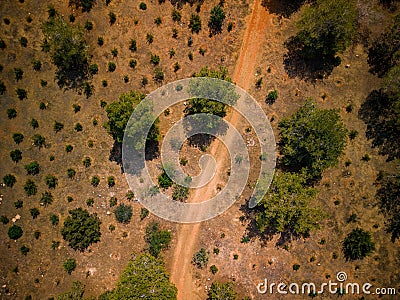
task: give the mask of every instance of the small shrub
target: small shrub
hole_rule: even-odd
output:
[[[46,191],[45,193],[42,193],[41,200],[40,199],[40,204],[45,206],[46,207],[48,205],[52,204],[53,200],[53,195],[49,192]]]
[[[19,239],[23,234],[23,231],[21,227],[17,225],[13,224],[8,230],[8,235],[10,239],[15,240]]]
[[[200,250],[195,253],[192,259],[192,263],[200,269],[208,265],[208,258],[206,250],[203,248],[200,249]]]
[[[113,232],[115,230],[115,226],[112,224],[110,224],[108,228],[109,228],[110,232]]]
[[[139,8],[144,11],[145,9],[146,11],[147,7],[146,3],[142,2],[139,4]]]
[[[53,214],[50,216],[50,221],[53,226],[55,226],[59,224],[59,217],[57,215]]]
[[[33,219],[35,219],[40,215],[40,211],[36,208],[31,208],[29,211]]]
[[[14,202],[14,205],[16,209],[19,209],[23,207],[23,201],[21,200],[16,200],[18,201]]]
[[[86,21],[86,22],[84,26],[85,29],[89,31],[93,29],[93,23],[90,21]]]
[[[91,180],[91,185],[95,187],[97,187],[99,185],[100,181],[100,180],[99,176],[95,175],[97,176],[93,176]]]
[[[354,105],[353,104],[349,104],[346,108],[346,112],[351,113],[353,111],[354,107]]]
[[[192,14],[190,18],[189,27],[191,29],[192,33],[199,33],[202,27],[201,20],[200,16],[197,14]]]
[[[23,255],[26,256],[27,254],[30,250],[31,249],[27,246],[23,245],[24,246],[21,246],[20,250]]]
[[[92,75],[98,74],[99,69],[97,64],[91,64],[89,68],[89,73]]]
[[[161,83],[164,79],[164,73],[162,69],[160,68],[156,68],[155,70],[154,79],[157,83]]]
[[[367,162],[371,160],[371,158],[369,154],[365,154],[362,158],[363,161]]]
[[[0,80],[0,95],[3,95],[6,91],[7,90],[5,85],[3,81]]]
[[[40,237],[41,235],[41,232],[37,230],[34,232],[34,237],[37,241]]]
[[[22,69],[20,68],[14,68],[14,72],[15,78],[17,82],[22,79],[24,73]]]
[[[116,64],[113,62],[109,62],[108,65],[108,71],[110,72],[114,72],[116,69]]]
[[[55,160],[55,156],[54,155],[50,155],[49,157],[49,161],[54,161]]]
[[[113,187],[115,184],[115,180],[114,176],[109,176],[107,179],[108,187]]]
[[[153,257],[158,257],[159,253],[163,250],[168,248],[172,238],[172,235],[170,231],[164,230],[159,229],[159,224],[156,222],[152,222],[147,225],[146,228],[145,241],[146,241],[148,245],[148,249],[151,255],[155,256]]]
[[[33,142],[34,146],[38,147],[40,150],[44,145],[45,147],[45,138],[39,134],[35,134],[33,137]]]
[[[4,40],[2,39],[0,39],[0,49],[4,50],[6,48],[6,44]]]
[[[47,107],[46,103],[42,102],[40,102],[39,107],[40,110],[44,110],[48,108]]]
[[[97,126],[98,124],[98,120],[95,118],[93,118],[92,122],[93,126]]]
[[[103,37],[99,36],[97,39],[97,43],[99,46],[103,46],[104,45],[104,41]]]
[[[10,151],[10,156],[13,162],[18,163],[21,159],[22,161],[22,152],[18,149]]]
[[[181,20],[181,14],[178,10],[174,9],[173,9],[171,13],[171,17],[174,22],[180,22]]]
[[[45,183],[48,187],[50,189],[55,189],[55,188],[58,184],[58,180],[54,175],[48,174],[50,175],[46,175],[45,179]]]
[[[89,157],[85,157],[82,162],[84,163],[82,164],[86,167],[90,167],[91,165],[91,158]]]
[[[111,207],[112,207],[116,205],[117,205],[117,198],[115,197],[111,197],[109,201],[110,208]]]
[[[16,91],[17,96],[19,100],[22,100],[27,98],[27,90],[21,88],[17,88]]]
[[[140,219],[141,221],[145,219],[148,215],[149,214],[149,210],[145,208],[142,207],[141,210],[140,215]]]
[[[37,191],[37,187],[35,183],[31,179],[27,179],[24,186],[24,190],[27,196],[31,196],[36,195]]]
[[[4,18],[4,20],[3,18],[4,24],[9,25],[10,24],[10,20],[8,18]]]
[[[347,236],[343,242],[343,252],[347,260],[351,260],[362,259],[367,256],[375,250],[375,245],[373,241],[372,243],[371,237],[371,233],[362,229],[358,228],[351,231]]]
[[[107,80],[102,80],[102,85],[103,87],[107,87],[108,85],[108,84]]]
[[[218,272],[218,268],[214,265],[212,265],[211,267],[210,265],[210,270],[212,274],[216,274]]]
[[[214,248],[213,251],[214,254],[218,255],[220,251],[219,248]]]
[[[200,47],[199,49],[199,53],[203,56],[204,56],[207,50]]]
[[[347,167],[349,167],[352,163],[352,161],[350,160],[346,160],[345,165]]]
[[[46,80],[41,79],[40,83],[42,87],[48,86],[46,85],[48,84]]]
[[[148,43],[149,44],[153,43],[154,39],[154,36],[152,34],[148,33],[146,35],[146,39]]]
[[[165,171],[164,169],[162,173],[158,178],[158,183],[161,188],[166,189],[167,189],[172,186],[173,182],[169,177]]]
[[[57,248],[60,246],[60,242],[58,241],[54,241],[53,239],[51,247],[53,250],[59,249]]]
[[[233,22],[229,22],[227,27],[227,31],[230,32],[233,30],[233,24],[234,26]]]
[[[67,196],[67,199],[68,203],[72,202],[74,200],[72,196]]]
[[[32,161],[24,166],[25,171],[26,169],[27,175],[35,175],[39,174],[40,170],[40,166],[37,161]]]
[[[105,108],[103,107],[107,106],[107,102],[103,100],[101,100],[100,103],[101,108]]]
[[[73,146],[69,144],[70,145],[66,145],[65,147],[65,151],[68,153],[72,152],[73,148]]]
[[[64,269],[69,273],[67,274],[71,274],[73,270],[74,271],[76,267],[76,263],[75,259],[71,258],[69,258],[65,261],[64,261],[63,265]]]
[[[150,62],[154,65],[155,65],[155,66],[159,64],[160,60],[160,57],[159,56],[155,54],[151,54]]]
[[[158,17],[154,19],[154,23],[158,26],[160,26],[162,24],[162,20],[161,17]]]
[[[169,50],[169,57],[172,58],[175,54],[176,53],[174,49],[173,48]]]
[[[173,67],[173,69],[175,73],[179,70],[181,69],[179,68],[181,68],[179,63],[177,62],[176,62]]]
[[[298,264],[294,264],[293,266],[293,270],[297,271],[298,269],[299,271],[300,265]]]
[[[278,96],[278,92],[275,90],[273,90],[269,92],[266,99],[266,102],[271,105],[272,104],[277,100]]]
[[[113,57],[117,57],[118,53],[118,49],[114,48],[111,50],[111,53]]]
[[[39,128],[39,124],[37,119],[32,118],[30,122],[31,127],[34,129],[35,129]]]
[[[125,197],[126,195],[126,197],[129,201],[133,199],[134,197],[134,193],[130,190],[126,193]]]
[[[143,76],[141,82],[141,84],[143,87],[147,85],[148,84],[148,80],[147,77]]]
[[[9,219],[4,215],[3,215],[1,216],[0,217],[0,222],[5,225],[9,223]]]
[[[173,28],[172,31],[172,38],[173,38],[177,39],[178,37],[178,30],[175,28]]]
[[[192,61],[193,61],[193,54],[191,51],[188,55],[189,60]]]
[[[129,76],[128,75],[124,75],[123,78],[124,82],[127,83],[129,82]]]
[[[89,140],[88,142],[88,146],[89,148],[93,148],[94,144],[94,141],[93,140]]]
[[[71,179],[75,177],[76,173],[76,172],[73,168],[69,168],[68,170],[67,168],[67,174],[68,178],[69,178]]]
[[[4,176],[3,179],[4,184],[8,187],[13,187],[16,182],[16,178],[15,176],[11,174],[8,174]]]
[[[7,112],[6,110],[8,118],[11,119],[16,118],[17,114],[17,111],[13,108],[9,108],[8,110],[7,108]]]
[[[129,50],[133,52],[137,51],[137,44],[136,40],[132,39],[131,38],[129,45]]]
[[[255,84],[255,87],[258,89],[260,89],[262,84],[263,78],[264,77],[259,77],[261,78],[258,78]]]
[[[238,258],[238,254],[234,254],[233,256],[234,260],[237,260]]]
[[[94,199],[93,198],[89,198],[85,200],[87,201],[86,202],[87,206],[92,207],[93,207],[94,201]]]
[[[40,71],[42,65],[41,61],[34,59],[32,59],[31,64],[32,62],[33,69],[36,71]]]
[[[74,23],[76,18],[75,17],[73,14],[70,14],[69,17],[69,21],[72,23]]]
[[[122,203],[115,209],[114,213],[117,221],[121,223],[129,223],[132,216],[132,208],[130,205],[126,205]]]
[[[28,43],[28,41],[26,37],[21,37],[20,39],[20,43],[22,47],[27,47]]]
[[[352,130],[349,132],[349,136],[350,140],[354,140],[359,134],[358,131],[354,130]]]
[[[332,255],[333,260],[334,259],[337,259],[338,257],[338,255],[335,251]]]
[[[79,123],[76,123],[74,127],[74,130],[78,132],[81,132],[83,130],[83,126]]]
[[[53,129],[56,133],[60,131],[64,128],[64,124],[59,122],[55,121],[53,127]]]
[[[129,67],[133,69],[136,67],[137,63],[137,62],[135,59],[131,59],[129,62]]]
[[[57,12],[53,6],[51,6],[49,7],[47,13],[48,11],[48,17],[50,18],[54,18],[56,16]]]
[[[116,17],[115,13],[111,12],[107,15],[109,16],[109,21],[112,26],[116,21]]]

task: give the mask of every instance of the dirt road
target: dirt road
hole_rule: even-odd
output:
[[[255,0],[253,5],[252,12],[247,21],[247,26],[239,56],[233,76],[233,81],[247,91],[254,82],[254,75],[258,58],[262,51],[265,40],[265,32],[270,21],[270,16],[266,10],[261,4],[262,0]],[[197,245],[198,235],[201,223],[194,224],[183,224],[179,225],[177,237],[177,243],[174,250],[173,259],[173,263],[171,271],[171,279],[178,289],[178,300],[190,300],[201,299],[193,283],[191,260],[194,252],[198,250],[195,246]],[[213,180],[203,188],[196,191],[192,202],[201,201],[210,198],[215,190],[219,177],[217,173]],[[216,170],[220,170],[229,160],[224,151],[218,151],[222,145],[217,139],[211,146],[211,154],[215,159],[217,163]],[[238,113],[233,112],[227,117],[227,121],[234,126],[238,123],[239,117]]]

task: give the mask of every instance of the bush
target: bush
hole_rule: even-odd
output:
[[[59,122],[55,121],[53,127],[53,129],[56,133],[60,131],[64,128],[64,124],[63,124]]]
[[[76,123],[74,127],[74,130],[78,132],[81,132],[83,130],[83,126],[79,123]]]
[[[114,176],[109,176],[107,179],[108,187],[113,187],[115,184],[115,180]]]
[[[16,144],[20,144],[22,141],[23,143],[24,135],[21,133],[14,133],[12,136],[13,139]]]
[[[41,234],[40,231],[38,231],[36,230],[33,235],[34,235],[34,237],[36,240],[39,239]]]
[[[45,138],[39,134],[35,134],[33,137],[33,142],[34,146],[38,147],[40,150],[45,144]]]
[[[22,152],[18,149],[14,150],[13,149],[10,153],[10,156],[13,162],[18,163],[22,158]]]
[[[91,165],[91,161],[90,157],[85,157],[82,162],[85,167],[90,167]]]
[[[171,13],[171,17],[174,22],[180,22],[181,20],[181,14],[178,10],[174,9],[173,9]]]
[[[202,248],[197,252],[195,253],[192,259],[192,263],[197,266],[197,267],[201,269],[202,268],[206,266],[207,266],[208,262],[208,256],[206,250],[203,248]]]
[[[27,254],[30,250],[31,249],[27,246],[23,245],[24,246],[21,246],[20,250],[23,255],[26,256]]]
[[[39,71],[40,70],[42,65],[41,61],[34,59],[33,58],[31,62],[33,67],[33,68],[35,71]]]
[[[48,187],[50,189],[55,189],[58,184],[58,179],[53,175],[47,174],[49,175],[46,175],[45,179],[45,183]]]
[[[134,197],[134,193],[130,190],[125,194],[127,195],[125,195],[128,200],[132,200]]]
[[[358,131],[354,130],[352,130],[349,132],[349,136],[350,140],[354,140],[358,135],[359,134]]]
[[[293,266],[293,270],[297,271],[298,269],[299,271],[300,265],[298,264],[294,264]]]
[[[210,271],[213,273],[211,274],[216,274],[218,272],[218,268],[214,265],[213,264],[210,268]]]
[[[84,26],[85,29],[89,31],[93,29],[93,24],[92,22],[87,20]]]
[[[27,47],[28,43],[28,41],[26,37],[21,37],[20,39],[20,43],[22,47]]]
[[[162,69],[160,68],[156,68],[154,74],[154,79],[157,83],[161,83],[164,79],[164,73]]]
[[[158,183],[161,188],[166,189],[172,186],[173,182],[169,177],[165,171],[164,169],[162,173],[162,174],[158,176]]]
[[[76,263],[75,259],[71,258],[70,258],[65,261],[64,261],[63,265],[64,269],[69,273],[67,274],[71,274],[73,270],[74,271],[76,267]]]
[[[16,118],[17,114],[17,111],[14,109],[13,108],[9,108],[8,110],[7,108],[7,112],[6,110],[8,118],[11,119]]]
[[[275,103],[276,99],[277,101],[278,96],[278,92],[275,90],[273,90],[269,92],[266,98],[266,102],[271,105],[271,104]]]
[[[19,100],[22,100],[27,98],[27,92],[26,90],[21,88],[17,88],[16,91],[17,96]]]
[[[190,18],[189,27],[190,28],[192,32],[199,33],[202,27],[201,20],[200,16],[197,14],[192,14]]]
[[[189,188],[184,186],[179,185],[175,185],[174,188],[172,196],[173,200],[183,201],[186,200],[189,194]]]
[[[59,217],[57,215],[53,214],[50,216],[50,221],[53,226],[55,226],[59,224]]]
[[[6,48],[6,44],[4,40],[2,39],[0,39],[0,49],[4,50]]]
[[[18,201],[14,202],[14,205],[16,209],[22,208],[23,206],[23,201],[21,200],[16,200]]]
[[[161,17],[158,17],[154,19],[154,23],[158,26],[162,24],[162,20]]]
[[[226,16],[225,13],[221,7],[222,6],[216,5],[218,6],[214,6],[210,13],[210,18],[208,24],[211,34],[215,34],[223,32],[222,31],[222,26]]]
[[[108,65],[108,71],[110,72],[114,72],[116,70],[116,66],[114,62],[109,62]]]
[[[118,53],[118,49],[114,48],[111,50],[111,53],[113,57],[117,57]]]
[[[24,186],[24,190],[27,196],[29,196],[36,195],[37,191],[37,187],[35,183],[31,179],[27,179]]]
[[[104,44],[104,40],[103,37],[99,36],[97,40],[97,44],[100,46],[102,46]]]
[[[99,74],[98,73],[99,69],[97,64],[91,64],[89,68],[89,71],[91,75]]]
[[[213,282],[208,292],[208,300],[216,300],[220,299],[229,300],[236,300],[237,298],[237,294],[234,289],[233,287],[233,283],[231,282],[221,283],[217,282]]]
[[[40,128],[39,127],[39,125],[38,120],[37,120],[33,118],[32,118],[30,122],[31,127],[34,129]]]
[[[28,164],[27,163],[24,167],[25,171],[26,169],[27,175],[35,175],[39,174],[40,170],[40,167],[37,161],[33,161]]]
[[[46,191],[45,193],[42,193],[41,200],[40,204],[46,206],[52,204],[53,200],[54,199],[52,194],[50,192]]]
[[[116,21],[116,17],[115,13],[111,12],[107,15],[109,16],[109,21],[112,26]]]
[[[375,245],[372,241],[370,232],[364,230],[359,228],[352,230],[347,236],[343,242],[343,251],[344,255],[347,260],[351,260],[362,259],[368,255],[375,250]]]
[[[69,168],[68,170],[67,168],[67,174],[68,178],[72,178],[71,179],[75,177],[76,173],[76,172],[73,168]]]
[[[176,39],[178,38],[178,30],[175,28],[173,28],[172,31],[172,37]]]
[[[9,219],[4,215],[3,215],[1,216],[0,217],[0,222],[5,225],[9,223]]]
[[[33,208],[29,209],[29,211],[33,219],[35,219],[40,215],[40,211],[36,208]]]
[[[69,211],[69,215],[64,222],[64,225],[61,232],[63,237],[69,244],[69,246],[75,250],[85,251],[90,245],[99,241],[101,236],[100,227],[101,222],[96,213],[91,214],[90,215],[88,211],[81,208],[77,208]]]
[[[160,60],[160,57],[159,56],[155,54],[151,54],[150,62],[154,65],[155,65],[155,66],[159,64]]]
[[[176,72],[181,68],[179,63],[177,62],[176,62],[173,67],[174,72]]]
[[[8,187],[13,187],[16,182],[16,178],[15,176],[11,174],[8,174],[4,176],[3,179],[4,184]]]
[[[149,210],[145,208],[142,207],[141,210],[140,215],[140,219],[141,221],[145,219],[148,215],[149,214]]]
[[[23,231],[21,227],[17,225],[13,224],[8,230],[8,235],[10,239],[15,240],[19,239],[23,234]]]
[[[129,223],[133,213],[132,212],[132,208],[130,205],[126,205],[122,203],[115,209],[114,213],[117,221],[121,223]]]
[[[99,185],[100,181],[100,180],[99,176],[95,175],[97,176],[93,176],[91,180],[91,185],[95,187],[97,187]]]
[[[73,146],[71,145],[66,145],[65,147],[65,151],[68,153],[72,152],[73,148]]]
[[[166,230],[160,230],[159,228],[159,224],[155,222],[151,222],[153,223],[149,223],[146,227],[146,232],[145,239],[148,244],[149,249],[149,253],[155,257],[158,257],[159,253],[163,250],[168,248],[172,238],[172,233]]]
[[[0,80],[0,95],[3,95],[6,91],[6,87],[3,81]]]
[[[111,207],[112,207],[116,205],[117,205],[117,198],[115,197],[111,197],[109,201],[110,208]]]
[[[14,72],[15,78],[17,82],[22,79],[24,73],[22,69],[20,68],[14,68]]]
[[[135,59],[131,59],[129,62],[129,67],[133,69],[136,67],[137,63],[137,62]]]
[[[144,11],[145,9],[146,11],[147,7],[146,3],[142,2],[139,4],[139,8]]]
[[[131,38],[129,45],[129,50],[133,52],[137,51],[137,44],[136,40],[132,39]]]

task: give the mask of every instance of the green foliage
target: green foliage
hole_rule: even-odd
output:
[[[109,17],[109,21],[112,26],[116,21],[116,17],[115,13],[111,12],[110,11],[108,15]]]
[[[111,51],[111,53],[113,57],[117,57],[118,53],[118,49],[117,48],[113,48]]]
[[[96,175],[92,177],[91,181],[91,185],[95,187],[97,187],[99,185],[100,181],[100,180],[99,176]]]
[[[85,29],[89,31],[93,29],[93,23],[91,21],[87,20],[84,27],[85,27]]]
[[[149,214],[149,210],[145,208],[142,207],[141,210],[140,215],[140,219],[141,221],[145,219]]]
[[[387,232],[391,233],[393,242],[400,237],[400,175],[396,174],[383,174],[376,180],[379,187],[377,193],[377,197],[379,201],[379,206],[382,212],[386,217],[386,228]]]
[[[113,187],[115,184],[115,180],[114,176],[108,176],[107,180],[108,186],[109,187]]]
[[[192,259],[192,263],[200,269],[208,265],[208,256],[206,250],[203,248],[202,248],[194,254]]]
[[[32,118],[30,122],[30,126],[31,125],[33,129],[37,129],[39,126],[38,120],[33,118]]]
[[[63,266],[66,272],[67,270],[68,274],[71,274],[73,270],[74,271],[76,267],[76,263],[75,259],[71,258],[68,258],[68,259],[64,261]]]
[[[372,241],[370,232],[365,231],[362,229],[358,228],[351,231],[347,236],[343,242],[343,252],[347,260],[352,260],[361,259],[365,257],[375,250],[375,245]]]
[[[166,299],[170,300],[177,299],[177,289],[169,280],[169,276],[161,259],[156,258],[149,254],[143,253],[130,261],[122,273],[116,287],[113,291],[106,293],[104,299],[115,300],[124,300],[137,299],[139,294],[142,299],[155,300]]]
[[[161,17],[157,17],[154,19],[154,23],[158,26],[162,24],[162,20]]]
[[[102,46],[104,43],[104,38],[100,36],[99,36],[97,40],[97,44],[100,46]]]
[[[117,221],[121,223],[129,223],[131,219],[133,212],[132,213],[132,208],[130,205],[126,205],[122,203],[115,209],[114,213]]]
[[[85,289],[85,285],[83,284],[79,281],[74,281],[70,290],[70,291],[61,294],[56,297],[57,300],[82,300],[84,299],[83,296]]]
[[[152,222],[147,225],[146,228],[145,241],[147,242],[148,246],[149,253],[155,257],[159,257],[158,256],[162,250],[164,250],[168,248],[172,238],[172,235],[170,231],[164,230],[160,230],[159,228],[159,224],[156,222]]]
[[[17,82],[22,79],[24,73],[22,69],[20,68],[14,68],[14,72],[15,78]]]
[[[99,69],[97,64],[91,64],[89,68],[89,71],[91,75],[99,74],[98,73]]]
[[[154,72],[154,79],[157,83],[161,83],[164,79],[164,73],[162,69],[160,68],[156,68]]]
[[[137,63],[137,62],[135,59],[131,59],[129,62],[129,67],[133,69],[136,67]]]
[[[300,269],[300,265],[298,264],[294,264],[292,267],[294,271],[296,271]]]
[[[135,52],[137,51],[137,44],[136,40],[132,39],[130,40],[129,49],[130,51]]]
[[[269,92],[266,98],[266,102],[271,105],[272,104],[277,100],[278,96],[278,92],[275,90],[273,90]]]
[[[214,6],[210,13],[210,18],[208,24],[208,26],[210,29],[211,34],[215,34],[223,32],[222,31],[222,26],[226,16],[221,6],[217,5],[215,6]]]
[[[59,15],[55,15],[55,16],[42,24],[42,30],[45,37],[49,44],[51,59],[58,69],[56,77],[60,86],[72,87],[75,88],[79,87],[79,83],[85,81],[88,76],[88,69],[90,58],[84,36],[83,30],[78,26],[74,26],[64,21],[64,19]]]
[[[35,134],[32,139],[33,139],[33,145],[39,148],[40,150],[44,145],[45,147],[45,138],[39,134]]]
[[[31,249],[27,246],[23,245],[24,246],[21,246],[20,250],[23,255],[26,256],[27,254],[30,250]]]
[[[23,206],[23,201],[21,200],[16,200],[18,201],[14,202],[14,205],[16,209],[22,208]]]
[[[21,37],[20,39],[20,43],[22,47],[27,47],[28,43],[28,41],[26,37]]]
[[[173,9],[171,13],[171,17],[174,22],[180,22],[181,20],[181,14],[178,10],[174,9]]]
[[[130,190],[125,194],[127,195],[125,195],[128,200],[132,200],[134,197],[134,193]]]
[[[304,169],[311,177],[316,178],[320,177],[323,170],[329,167],[335,166],[338,162],[338,158],[342,155],[346,144],[347,132],[337,111],[333,110],[324,110],[316,108],[310,98],[294,115],[288,118],[284,118],[279,124],[280,134],[281,139],[279,143],[281,155],[283,153],[282,164],[294,170],[299,170]]]
[[[35,175],[39,174],[40,170],[40,167],[37,161],[33,161],[28,164],[27,163],[24,167],[25,171],[26,169],[27,175]]]
[[[214,282],[213,282],[209,290],[207,300],[218,300],[222,299],[227,300],[236,300],[237,298],[237,294],[235,290],[234,291],[234,286],[232,282],[220,283],[216,281]]]
[[[148,33],[146,35],[146,39],[148,43],[149,44],[153,43],[154,39],[154,36],[152,34]]]
[[[318,222],[322,220],[325,216],[319,208],[312,207],[311,203],[315,197],[316,193],[315,189],[306,186],[307,177],[303,174],[298,174],[286,172],[284,173],[276,174],[268,191],[264,198],[259,204],[263,209],[256,215],[256,224],[261,233],[267,232],[267,230],[272,230],[279,233],[289,233],[299,236],[308,237],[311,230],[319,228]]]
[[[9,219],[6,217],[8,216],[2,215],[0,217],[0,222],[5,225],[9,223]]]
[[[16,144],[20,144],[22,141],[23,143],[24,135],[21,133],[13,133],[12,137],[14,141]]]
[[[6,91],[6,87],[3,81],[0,80],[0,95],[3,95]]]
[[[72,178],[70,179],[74,178],[75,174],[76,176],[76,172],[73,168],[69,168],[68,170],[67,168],[67,174],[68,178]]]
[[[22,161],[22,152],[18,149],[10,151],[10,156],[13,162],[18,163],[21,159]]]
[[[200,16],[197,14],[192,14],[190,18],[189,27],[191,29],[192,33],[199,33],[202,27],[201,20]]]
[[[3,178],[3,180],[4,184],[8,187],[13,187],[16,182],[17,181],[15,176],[11,174],[6,174]]]
[[[16,240],[20,238],[23,234],[23,231],[21,227],[15,224],[10,227],[9,227],[8,231],[8,235],[10,239]]]
[[[40,211],[36,208],[33,208],[29,209],[29,211],[33,219],[35,219],[40,215]]]
[[[116,64],[113,62],[109,62],[108,65],[108,71],[110,72],[114,72],[116,68]]]
[[[53,194],[52,196],[51,192],[46,191],[44,194],[43,192],[40,200],[41,201],[39,202],[45,206],[52,204],[52,203],[54,199]]]
[[[150,62],[154,65],[155,65],[155,66],[159,64],[160,60],[160,57],[159,56],[155,54],[151,54]]]
[[[73,146],[71,145],[66,145],[65,147],[65,151],[68,153],[72,152],[73,148]]]
[[[146,3],[142,2],[139,4],[139,8],[144,11],[145,9],[146,11],[147,7]]]
[[[53,127],[53,129],[56,133],[60,131],[64,128],[64,124],[63,124],[59,122],[55,121]]]
[[[21,88],[17,88],[16,91],[17,96],[19,100],[22,100],[27,98],[27,92],[26,90]]]
[[[70,6],[74,5],[77,8],[81,7],[83,12],[89,12],[92,8],[95,3],[95,0],[69,0],[69,4]]]
[[[7,108],[7,112],[6,110],[8,118],[11,119],[16,118],[17,114],[17,111],[13,108],[9,108],[8,110]]]
[[[57,215],[53,214],[50,216],[50,221],[53,226],[55,226],[59,224],[59,217]]]
[[[64,239],[68,242],[69,246],[75,250],[85,251],[90,245],[99,241],[101,236],[100,227],[101,222],[96,213],[91,214],[90,215],[88,211],[81,208],[77,208],[69,211],[69,215],[64,222],[64,225],[62,229],[61,233]]]
[[[112,207],[116,205],[117,205],[117,198],[113,196],[113,197],[110,198],[109,203],[110,207]]]
[[[55,188],[58,184],[58,179],[53,175],[49,174],[45,176],[45,183],[48,187],[50,189],[55,189]]]
[[[37,187],[35,183],[31,179],[27,179],[24,186],[24,190],[27,196],[31,196],[36,195],[37,191]]]
[[[89,157],[85,157],[82,162],[83,164],[86,168],[91,166],[91,158]]]
[[[34,237],[37,241],[39,239],[41,235],[40,231],[38,231],[36,230],[33,235],[34,235]]]
[[[210,270],[212,274],[216,274],[218,272],[218,268],[214,265],[212,265],[211,267],[210,265]]]
[[[186,200],[189,194],[189,188],[181,185],[175,185],[173,191],[172,196],[173,200],[184,201]]]
[[[173,181],[172,180],[167,174],[164,169],[163,170],[162,174],[158,176],[158,183],[161,188],[166,189],[167,189],[173,185]]]
[[[41,69],[42,65],[41,61],[37,60],[33,58],[31,62],[34,70],[37,71],[39,71]]]
[[[307,7],[298,24],[299,33],[296,35],[303,47],[302,54],[306,59],[321,59],[325,61],[333,61],[337,52],[343,52],[349,46],[356,31],[356,11],[354,2],[345,0],[332,1],[326,0],[317,0],[314,5]]]

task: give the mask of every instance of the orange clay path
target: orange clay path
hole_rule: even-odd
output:
[[[248,17],[247,26],[236,67],[233,76],[233,80],[237,85],[246,90],[252,85],[258,57],[262,51],[265,40],[265,33],[270,21],[270,15],[261,4],[262,0],[255,0],[253,6],[251,15]],[[171,280],[176,286],[178,290],[178,300],[193,300],[200,299],[200,295],[193,284],[191,260],[194,252],[198,250],[196,247],[201,223],[194,224],[179,224],[177,232],[177,241],[173,255],[173,262],[171,270]],[[219,177],[217,173],[212,180],[203,188],[196,190],[194,194],[191,202],[200,202],[211,197],[216,189]],[[221,172],[222,166],[229,162],[229,158],[226,154],[226,151],[218,151],[223,145],[216,139],[212,145],[210,150],[217,163],[216,170]],[[233,111],[226,119],[235,127],[240,119],[239,114]]]

